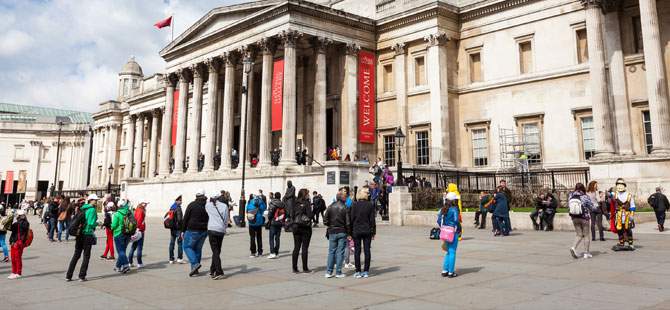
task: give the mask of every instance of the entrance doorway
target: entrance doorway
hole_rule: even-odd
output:
[[[326,147],[334,147],[333,130],[334,132],[334,109],[332,108],[328,108],[326,112]],[[326,150],[318,150],[321,152],[327,152],[327,148]]]

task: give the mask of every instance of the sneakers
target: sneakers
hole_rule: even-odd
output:
[[[363,275],[364,278],[368,278],[369,276],[369,274],[366,270]]]
[[[251,253],[249,256],[249,258],[253,258],[257,257],[256,253]]]
[[[69,278],[64,279],[67,281],[65,282],[70,282],[73,280]]]
[[[194,266],[193,266],[190,271],[189,276],[192,277],[198,274],[198,271],[201,266],[202,265],[198,264]]]
[[[110,257],[105,259],[107,261],[115,261],[115,258],[114,257]]]
[[[139,264],[138,263],[137,268],[143,268],[146,266],[143,264]]]
[[[120,273],[125,274],[131,270],[132,269],[128,266],[123,267],[120,271]]]
[[[316,271],[310,269],[306,269],[302,271],[302,273],[307,274],[312,274]]]
[[[3,260],[3,262],[9,262],[9,257],[5,256]]]
[[[9,276],[8,279],[13,280],[13,279],[17,279],[21,278],[21,275],[17,274],[13,274]]]
[[[182,264],[188,263],[182,259],[177,259],[177,263]]]
[[[347,276],[343,274],[339,274],[334,277],[336,278],[344,278]]]
[[[100,257],[101,260],[105,260],[108,258],[106,256],[102,255]]]
[[[443,277],[447,277],[448,276],[448,272],[444,271],[441,273],[442,278]]]
[[[174,262],[175,261],[171,260],[169,262],[170,265],[174,264]]]
[[[577,259],[579,258],[576,252],[576,250],[573,246],[573,248],[570,248],[570,252],[573,258]]]
[[[583,257],[586,259],[592,258],[592,255],[590,253],[586,252],[585,252]]]
[[[326,273],[325,276],[325,278],[333,278],[334,276],[332,274]]]
[[[87,278],[81,278],[77,281],[82,282],[86,282],[87,280]]]
[[[11,274],[6,278],[10,279],[14,279],[12,278],[16,275],[12,273],[13,274]]]
[[[629,248],[632,252],[633,251],[636,249],[633,244],[629,244]]]
[[[216,275],[213,277],[211,278],[214,280],[219,280],[224,278],[224,274],[220,274],[222,275]]]
[[[275,259],[277,257],[276,254],[271,253],[268,257],[268,259]]]
[[[300,274],[300,271],[297,269],[293,269],[292,272],[294,274]]]
[[[355,268],[355,265],[351,263],[347,263],[349,264],[345,264],[344,267],[347,269],[351,269]]]
[[[358,279],[362,278],[362,276],[360,272],[355,272],[357,273],[353,276]]]
[[[455,273],[450,273],[446,276],[449,278],[454,278],[459,276]]]

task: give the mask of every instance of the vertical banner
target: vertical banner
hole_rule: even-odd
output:
[[[284,60],[281,60],[274,62],[273,76],[272,87],[272,131],[277,131],[282,130],[283,112],[282,100],[283,98],[283,88]]]
[[[178,128],[177,124],[178,118],[178,112],[179,94],[179,90],[178,90],[174,92],[173,101],[172,129],[171,146],[175,146],[176,144],[177,132]]]
[[[360,51],[358,60],[359,64],[358,72],[359,82],[358,88],[359,98],[359,142],[364,143],[375,143],[375,111],[375,90],[374,67],[374,54]]]
[[[26,177],[27,171],[25,170],[20,170],[19,173],[18,178],[17,193],[25,193],[26,191]]]
[[[5,194],[9,194],[13,193],[14,188],[13,187],[13,182],[14,172],[12,171],[7,171],[6,174],[4,192]]]

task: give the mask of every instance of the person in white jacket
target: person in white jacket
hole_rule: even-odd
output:
[[[209,217],[207,227],[210,245],[212,252],[212,262],[210,268],[210,275],[213,280],[223,279],[224,275],[221,265],[220,255],[224,236],[225,236],[229,221],[228,202],[225,197],[215,193],[210,199],[205,206],[206,211]]]

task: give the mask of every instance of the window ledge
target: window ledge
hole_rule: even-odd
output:
[[[13,161],[16,162],[28,162],[31,160],[24,158],[14,158]]]
[[[380,95],[378,95],[377,100],[378,101],[383,101],[394,100],[396,97],[395,93],[390,92],[388,93],[384,93]]]
[[[430,90],[428,86],[426,85],[421,85],[423,86],[414,87],[410,89],[409,89],[407,94],[408,96],[424,94],[429,93]]]

